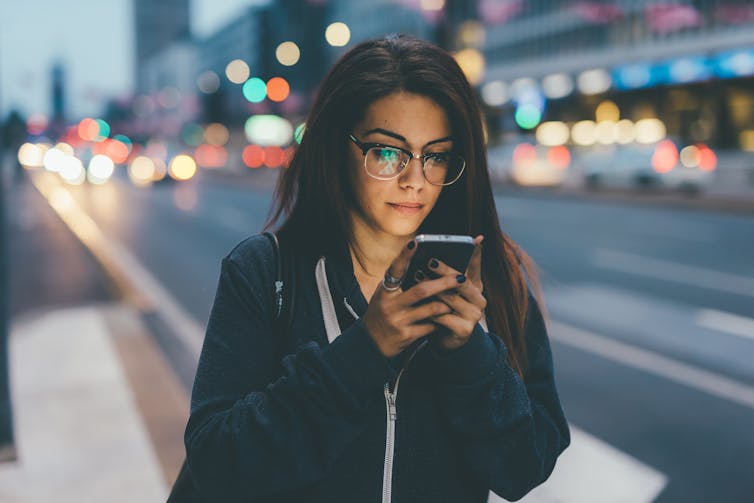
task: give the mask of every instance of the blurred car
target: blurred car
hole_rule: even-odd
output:
[[[559,146],[547,147],[542,145],[525,142],[511,144],[505,144],[488,149],[488,164],[491,177],[494,181],[525,186],[537,186],[544,187],[561,185],[566,177],[571,163],[571,153],[567,146]]]
[[[590,188],[609,187],[657,188],[664,188],[692,192],[701,191],[711,180],[717,165],[717,157],[713,150],[704,144],[687,145],[679,148],[677,141],[666,139],[651,145],[632,144],[602,148],[586,151],[579,156],[579,162],[583,175],[585,185]]]

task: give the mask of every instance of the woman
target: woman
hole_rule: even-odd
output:
[[[542,315],[525,282],[526,255],[500,230],[487,170],[480,112],[466,78],[451,56],[435,46],[413,38],[391,37],[361,44],[342,57],[323,82],[308,119],[302,142],[280,184],[269,225],[285,217],[277,233],[282,247],[292,253],[296,279],[295,308],[282,355],[276,354],[273,327],[274,252],[268,239],[257,235],[241,243],[225,257],[194,386],[190,417],[185,436],[188,462],[198,490],[207,501],[406,502],[485,502],[489,490],[514,501],[548,478],[557,457],[569,443],[569,432],[555,388],[549,344]],[[475,237],[476,249],[467,271],[454,271],[440,261],[432,264],[440,279],[426,280],[405,291],[396,287],[416,247],[413,238],[419,233],[467,234]],[[447,168],[439,177],[437,166]]]

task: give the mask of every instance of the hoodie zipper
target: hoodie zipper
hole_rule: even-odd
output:
[[[383,479],[383,503],[390,503],[392,496],[392,480],[395,440],[395,428],[397,417],[397,408],[396,403],[399,384],[401,377],[414,357],[427,343],[426,339],[413,352],[406,363],[401,369],[397,377],[394,388],[391,394],[388,381],[384,386],[384,392],[386,404],[387,417],[386,432],[386,444],[384,468]]]

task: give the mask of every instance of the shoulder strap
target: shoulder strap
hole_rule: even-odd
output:
[[[274,318],[273,329],[276,354],[282,357],[286,339],[292,324],[292,317],[294,304],[295,278],[290,250],[285,247],[281,247],[278,238],[275,233],[267,231],[263,234],[272,242],[276,265],[276,273],[274,285],[274,304],[273,308]]]

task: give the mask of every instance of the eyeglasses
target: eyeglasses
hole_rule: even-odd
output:
[[[349,134],[349,138],[362,152],[364,156],[364,166],[367,173],[370,177],[381,180],[388,180],[398,177],[414,157],[422,161],[423,174],[428,183],[439,186],[449,186],[459,179],[465,168],[465,159],[451,152],[430,152],[420,155],[416,155],[409,151],[399,147],[389,146],[377,143],[368,143],[360,141],[353,134]]]

